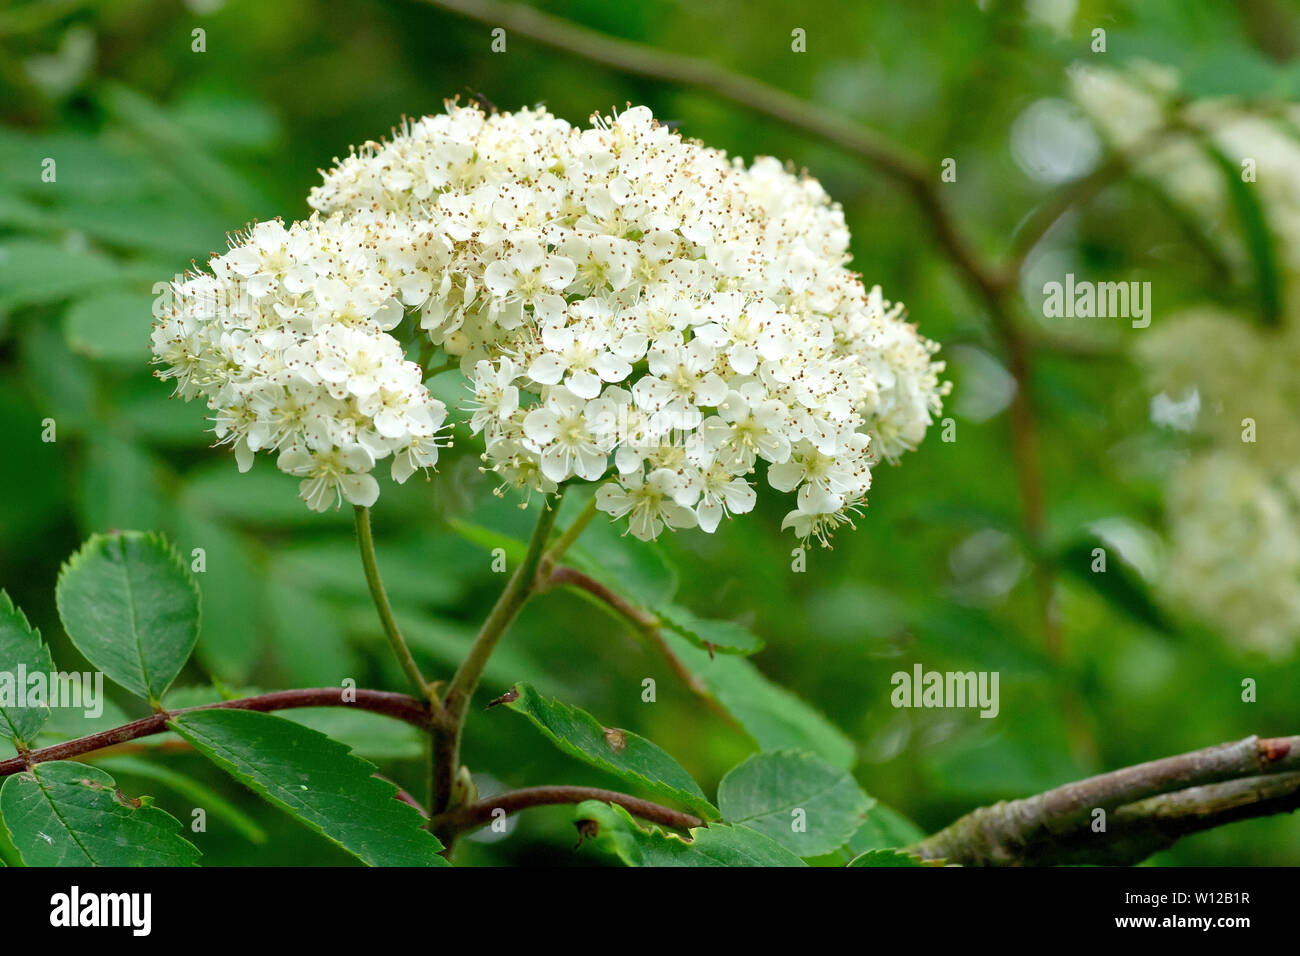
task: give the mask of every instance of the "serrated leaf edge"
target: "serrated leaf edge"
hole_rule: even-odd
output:
[[[509,709],[523,716],[562,751],[606,773],[634,778],[649,790],[674,794],[680,802],[714,820],[720,818],[720,811],[704,794],[701,787],[699,794],[693,794],[632,770],[608,766],[570,742],[559,737],[537,721],[530,714],[516,706],[524,694],[520,693],[512,699],[500,701]],[[547,698],[527,682],[516,682],[510,690],[517,691],[523,687],[539,699],[552,705],[581,713],[603,728],[604,724],[587,711],[554,698]],[[654,747],[676,763],[674,758],[652,741],[632,731],[622,730],[623,734],[631,734]]]
[[[23,610],[12,599],[5,589],[0,586],[0,615],[11,614],[16,617],[23,630],[35,639],[40,647],[44,650],[52,668],[53,660],[48,643],[44,641],[38,628],[32,627]],[[14,734],[2,734],[19,744],[28,745],[31,741]],[[42,728],[50,715],[50,709],[48,703],[44,707],[46,716],[42,723]],[[6,717],[4,723],[14,730]]]
[[[271,796],[264,784],[252,779],[250,775],[242,772],[223,756],[207,752],[198,746],[176,727],[177,719],[184,719],[185,715],[181,715],[176,719],[168,720],[168,727],[188,741],[207,759],[232,776],[241,784],[257,793],[262,799],[288,814],[294,819],[369,866],[373,865],[326,832],[316,823],[303,818],[289,806],[277,798]],[[299,729],[324,738],[341,749],[343,756],[360,764],[362,769],[370,771],[365,775],[376,781],[390,791],[388,797],[409,813],[414,819],[422,821],[423,817],[416,809],[396,799],[399,788],[390,781],[379,775],[377,766],[358,754],[348,745],[305,725],[271,714],[263,714],[292,724]],[[435,854],[446,848],[435,835],[424,829],[422,823],[417,829],[427,834],[434,845]]]
[[[175,547],[162,533],[151,531],[125,530],[117,532],[92,534],[79,549],[61,564],[55,587],[56,607],[65,632],[79,652],[85,655],[68,628],[65,620],[60,592],[66,575],[81,566],[88,558],[91,547],[106,544],[115,538],[134,537],[159,546],[170,557],[189,585],[195,596],[196,605],[195,628],[195,640],[191,643],[186,661],[193,654],[202,626],[202,593],[197,581]],[[153,690],[146,686],[144,696],[152,703],[159,704],[175,677],[155,695]],[[148,679],[137,641],[137,655],[140,659],[140,670],[147,686]],[[115,680],[118,685],[131,692],[138,694],[136,690]]]

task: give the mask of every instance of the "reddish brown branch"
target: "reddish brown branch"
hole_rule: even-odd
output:
[[[650,640],[664,657],[673,673],[693,692],[702,698],[712,711],[734,726],[739,726],[734,716],[721,705],[698,676],[691,672],[674,652],[661,633],[661,623],[658,617],[628,601],[588,575],[569,566],[559,566],[552,571],[545,587],[566,586],[587,592],[617,614],[625,619]]]
[[[307,707],[353,707],[391,717],[425,730],[429,728],[430,716],[426,704],[408,695],[383,691],[361,689],[348,692],[355,700],[345,701],[342,687],[287,690],[158,713],[106,731],[52,745],[0,762],[0,777],[11,775],[37,763],[71,758],[141,738],[165,732],[167,721],[180,714],[213,709],[239,709],[266,712]]]
[[[492,821],[498,810],[507,815],[532,807],[547,805],[575,804],[590,800],[596,800],[621,806],[633,815],[674,829],[685,830],[704,825],[704,821],[693,815],[626,794],[592,787],[554,785],[531,787],[508,792],[455,808],[434,818],[433,827],[440,831],[461,832],[479,827]]]
[[[644,629],[657,629],[660,625],[659,619],[654,615],[632,604],[593,578],[569,566],[558,566],[552,571],[546,587],[567,586],[584,590],[638,627]]]

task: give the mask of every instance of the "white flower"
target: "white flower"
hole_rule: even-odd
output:
[[[824,547],[830,547],[830,537],[834,530],[844,523],[852,525],[851,514],[860,511],[861,502],[854,500],[847,501],[841,496],[819,489],[812,485],[804,485],[797,497],[798,507],[787,514],[782,524],[782,529],[792,528],[796,537],[806,546],[810,538],[815,539]]]
[[[378,484],[369,472],[375,461],[364,447],[358,444],[350,447],[313,452],[300,448],[286,450],[278,458],[277,465],[283,472],[304,478],[300,483],[300,496],[313,511],[324,511],[332,504],[338,507],[344,499],[353,504],[368,507],[374,504],[379,494]]]
[[[485,285],[493,295],[502,300],[519,300],[546,314],[554,314],[563,310],[564,300],[560,294],[573,280],[577,271],[574,262],[562,256],[549,254],[535,241],[524,241],[504,258],[493,262],[488,267],[484,276]]]
[[[563,380],[566,387],[579,397],[591,399],[599,396],[603,382],[621,382],[632,372],[631,364],[608,351],[605,347],[609,338],[596,329],[546,326],[542,331],[542,343],[545,350],[534,359],[528,370],[529,377],[539,384],[554,385]]]
[[[519,407],[519,389],[514,383],[520,374],[511,358],[502,358],[497,366],[486,360],[476,362],[474,377],[474,400],[470,407],[473,413],[470,423],[471,430],[476,434],[492,423],[507,421],[513,418]]]
[[[219,443],[233,446],[240,471],[248,471],[257,451],[276,452],[278,468],[301,478],[300,495],[314,511],[349,503],[370,506],[380,490],[370,473],[378,459],[394,454],[392,474],[399,481],[435,463],[446,407],[427,394],[419,366],[405,360],[400,344],[387,332],[401,320],[402,307],[391,294],[396,269],[374,251],[381,246],[410,273],[411,264],[402,260],[409,236],[395,226],[382,236],[374,226],[315,218],[286,228],[279,222],[259,224],[227,254],[211,260],[212,275],[194,275],[173,286],[171,307],[154,329],[154,345],[163,378],[175,378],[182,397],[206,396]]]
[[[394,388],[401,382],[401,353],[396,341],[391,338],[382,339],[345,326],[332,326],[322,337],[318,344],[322,354],[313,367],[323,381],[339,387],[330,391],[337,399],[349,394],[362,398],[372,395],[382,387]]]
[[[702,422],[701,433],[707,445],[716,451],[735,475],[751,471],[758,457],[770,463],[784,462],[790,455],[790,443],[786,435],[788,410],[780,401],[773,399],[760,400],[761,388],[748,389],[750,400],[737,391],[730,391],[718,405],[718,415]]]
[[[703,491],[696,512],[700,528],[709,533],[715,531],[723,515],[746,513],[753,510],[757,499],[754,489],[741,477],[735,477],[723,466],[716,464],[702,475]]]
[[[551,480],[558,483],[574,475],[589,481],[601,479],[607,468],[607,457],[615,432],[615,410],[612,402],[606,399],[587,401],[561,386],[550,389],[545,405],[529,412],[523,421],[524,446],[540,454],[541,472]]]
[[[639,106],[580,130],[540,109],[487,115],[474,107],[455,107],[406,124],[383,144],[369,144],[340,161],[308,198],[316,213],[304,223],[258,223],[204,273],[180,282],[152,337],[161,377],[175,379],[179,395],[208,400],[220,441],[233,447],[241,469],[260,451],[276,452],[282,467],[301,477],[308,504],[371,499],[372,465],[388,456],[397,481],[435,463],[446,409],[432,398],[391,332],[411,326],[460,366],[472,392],[460,410],[471,431],[485,435],[484,465],[508,486],[548,494],[567,481],[602,482],[597,503],[640,537],[655,537],[664,527],[718,529],[724,516],[754,511],[757,485],[798,493],[797,532],[823,538],[864,500],[875,455],[891,460],[920,441],[946,394],[934,348],[877,289],[867,290],[847,266],[849,237],[842,213],[816,182],[763,157],[748,165],[680,137]]]
[[[693,429],[699,425],[703,417],[698,406],[714,406],[721,402],[727,392],[726,383],[716,371],[716,350],[696,338],[687,343],[678,345],[657,344],[650,349],[648,365],[650,373],[637,381],[631,390],[638,407],[651,412],[662,413],[671,418],[676,428]]]
[[[642,540],[653,540],[666,526],[674,529],[694,527],[699,523],[695,513],[677,502],[674,496],[681,491],[682,480],[671,469],[655,469],[646,476],[637,473],[603,485],[596,492],[596,506],[614,518],[628,517],[630,533]]]
[[[768,480],[772,487],[783,492],[793,491],[807,484],[825,495],[842,498],[864,496],[870,485],[870,471],[865,456],[868,446],[868,437],[856,432],[858,453],[833,456],[822,454],[810,441],[801,440],[787,461],[772,465],[768,470]]]

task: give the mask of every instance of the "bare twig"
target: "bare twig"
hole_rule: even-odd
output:
[[[592,577],[570,566],[559,566],[552,570],[545,584],[546,589],[562,586],[572,587],[585,591],[605,604],[612,610],[638,627],[645,630],[657,629],[660,625],[659,618],[628,601]]]
[[[979,808],[910,848],[921,856],[970,865],[1028,865],[1082,862],[1133,863],[1189,833],[1245,818],[1292,810],[1300,803],[1300,737],[1252,738],[1137,765],[1072,783],[1032,797]],[[1092,830],[1098,809],[1107,815],[1106,830]]]

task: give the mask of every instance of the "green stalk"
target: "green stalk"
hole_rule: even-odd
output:
[[[459,753],[464,720],[469,703],[493,650],[538,586],[538,573],[549,537],[556,521],[563,489],[545,498],[541,515],[530,539],[525,557],[512,576],[476,636],[468,654],[454,675],[443,700],[442,712],[435,716],[433,731],[433,775],[431,799],[431,816],[445,812],[451,804],[453,787],[460,763]]]
[[[398,627],[378,571],[371,528],[369,508],[355,505],[355,521],[357,538],[366,580],[383,628],[398,660],[420,697],[430,700],[436,704],[436,695],[425,680]]]

